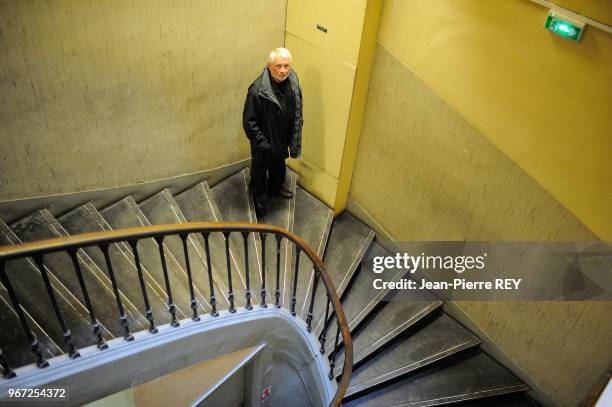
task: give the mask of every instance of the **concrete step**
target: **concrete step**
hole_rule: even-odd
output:
[[[132,197],[129,196],[103,209],[100,213],[110,226],[114,229],[145,226],[151,225]],[[189,287],[187,274],[169,247],[168,242],[164,240],[163,247],[170,281],[175,304],[187,315],[191,315]],[[140,259],[143,265],[154,277],[159,284],[163,281],[163,271],[158,246],[153,238],[141,240],[138,247]],[[202,287],[199,278],[194,285],[196,300],[200,306],[198,312],[210,312],[208,283]],[[183,257],[182,250],[180,256]]]
[[[334,212],[330,208],[301,188],[297,186],[295,200],[295,210],[294,233],[301,238],[315,250],[319,257],[323,257],[333,220]],[[310,300],[311,292],[314,281],[313,265],[304,254],[300,256],[297,290],[296,301],[296,311],[303,319],[307,319],[308,308],[310,304]],[[290,305],[290,296],[286,300]],[[286,294],[290,295],[291,291]]]
[[[517,378],[477,348],[478,339],[438,309],[442,303],[434,294],[416,291],[409,300],[394,292],[374,290],[371,283],[378,276],[362,261],[369,249],[368,257],[388,254],[374,239],[374,232],[346,212],[333,221],[333,211],[296,185],[297,175],[289,170],[288,185],[294,192],[294,199],[271,198],[268,202],[269,213],[258,221],[280,226],[293,231],[311,245],[324,260],[341,299],[353,337],[355,367],[344,405],[385,406],[429,406],[455,403],[468,407],[490,405],[527,407],[537,405],[520,393],[527,389]],[[14,225],[15,235],[5,226],[0,244],[16,244],[21,236],[26,241],[70,234],[185,221],[230,221],[257,222],[248,190],[249,170],[245,169],[211,188],[203,182],[174,197],[166,189],[137,205],[130,196],[98,212],[90,202],[62,216],[59,223],[48,211],[40,211]],[[25,296],[24,309],[46,357],[60,354],[65,347],[50,305],[38,299],[48,299],[38,271],[29,259],[7,263],[7,273],[21,275],[15,284],[18,295]],[[69,256],[47,255],[47,264],[60,306],[71,319],[69,324],[83,330],[74,339],[89,338],[87,344],[95,343],[89,324],[89,316],[81,301],[81,292]],[[110,320],[106,338],[123,335],[104,260],[97,248],[82,249],[79,256],[96,311],[103,324]],[[133,255],[129,244],[118,244],[111,247],[110,253],[133,331],[148,328],[142,313],[144,309]],[[13,368],[31,363],[34,359],[5,289],[0,285],[0,326],[10,328],[0,330],[0,345]],[[157,243],[152,238],[139,242],[138,249],[156,323],[167,322],[167,298]],[[262,273],[266,269],[267,303],[273,302],[276,285],[276,239],[266,238],[266,263],[262,269],[261,236],[250,235],[248,240],[250,277],[254,303],[261,287]],[[166,238],[163,246],[179,318],[190,317],[189,291],[181,239]],[[210,311],[208,278],[202,237],[193,235],[188,241],[190,258],[200,313]],[[239,233],[230,236],[231,265],[237,305],[243,304],[247,265],[244,260],[244,240]],[[227,275],[224,238],[220,235],[210,237],[211,257],[220,309],[227,307],[225,299]],[[295,256],[292,247],[283,242],[280,253],[280,303],[290,308]],[[296,312],[305,319],[313,276],[310,262],[300,255]],[[315,335],[323,331],[326,296],[319,284],[314,322]],[[326,331],[326,350],[329,356],[336,334],[336,324],[333,316]],[[336,358],[336,376],[342,372],[343,350],[341,345]],[[404,271],[388,271],[387,279],[401,279]]]
[[[229,177],[218,184],[212,187],[212,195],[214,200],[217,204],[221,217],[225,221],[257,223],[257,218],[254,210],[252,201],[249,196],[248,189],[248,184],[250,180],[249,169],[246,168]]]
[[[388,295],[389,289],[381,290],[374,289],[373,283],[376,278],[380,278],[380,274],[374,273],[371,268],[371,264],[367,261],[362,261],[359,266],[355,276],[348,288],[342,301],[343,309],[348,322],[350,331],[354,332],[367,316],[376,309],[384,298]],[[370,259],[376,256],[385,256],[391,254],[376,242],[373,242],[368,250],[364,260]],[[397,281],[401,279],[407,271],[403,270],[396,270],[392,269],[386,271],[385,279],[388,281]],[[335,334],[336,324],[334,317],[333,322],[328,324],[325,337],[329,338]],[[328,341],[326,347],[326,353],[330,354],[334,345],[333,341]]]
[[[289,190],[293,193],[293,199],[284,199],[279,196],[266,198],[267,213],[263,216],[257,219],[258,223],[275,225],[286,229],[293,232],[297,181],[297,174],[288,168],[285,184],[285,188]],[[280,269],[278,285],[280,290],[279,303],[288,309],[290,305],[287,301],[292,282],[292,278],[294,270],[293,257],[293,244],[288,244],[287,240],[283,239],[281,243],[280,252]],[[276,258],[277,246],[276,239],[271,236],[266,240],[266,249],[267,253],[266,262],[266,283],[269,292],[276,290],[277,284],[277,256]],[[253,198],[249,194],[249,199]]]
[[[233,221],[254,223],[258,221],[254,209],[248,186],[250,180],[249,169],[245,168],[212,188],[212,193],[224,221]],[[295,204],[295,192],[292,201],[276,197],[269,200],[269,213],[264,219],[260,219],[260,223],[268,223],[292,230],[293,224],[293,208]],[[268,304],[273,303],[276,286],[277,260],[276,239],[270,235],[266,240],[266,256],[265,269],[260,267],[260,271],[266,275],[266,300]],[[291,255],[288,251],[287,242],[283,240],[280,250],[279,273],[279,296],[283,289],[283,285],[290,283],[288,271]],[[261,240],[259,236],[254,236],[252,251],[257,251],[260,261],[262,254]],[[292,171],[288,170],[288,182],[292,191],[296,189],[297,175]],[[279,297],[279,304],[283,299]]]
[[[214,199],[211,189],[206,182],[202,182],[174,197],[185,218],[189,222],[199,222],[203,221],[216,222],[222,222],[223,219]],[[246,273],[244,251],[244,241],[241,233],[232,233],[229,238],[233,285],[236,299],[241,305],[245,304],[246,282]],[[220,233],[212,233],[209,239],[209,246],[213,268],[220,271],[224,275],[223,282],[227,279],[227,268],[224,236]],[[247,242],[249,246],[249,274],[252,303],[257,301],[260,284],[259,261],[258,252],[255,248],[255,239],[253,235],[249,235]],[[206,246],[201,234],[196,236],[202,247]]]
[[[480,350],[475,349],[471,351],[462,352],[435,364],[426,367],[414,373],[364,395],[353,399],[349,398],[342,404],[347,407],[358,406],[364,407],[373,406],[379,407],[392,406],[402,406],[417,407],[434,406],[504,394],[524,391],[528,389],[519,379]]]
[[[429,292],[418,291],[411,300],[398,299],[392,294],[381,304],[381,308],[372,312],[352,335],[353,343],[353,364],[358,364],[375,354],[416,323],[430,314],[442,305],[442,301]],[[338,351],[335,366],[337,375],[341,373],[344,358],[343,347]],[[337,324],[333,323],[332,335],[326,337],[326,341],[334,342]]]
[[[4,266],[11,285],[22,307],[36,322],[45,333],[60,347],[64,347],[63,333],[55,314],[41,274],[33,260],[29,258],[8,261]],[[88,312],[79,298],[82,298],[82,291],[72,293],[52,273],[48,273],[50,281],[55,293],[57,303],[67,326],[71,330],[75,345],[79,347],[91,345],[94,341]],[[0,220],[0,246],[18,244],[22,242],[5,223]],[[103,334],[108,338],[113,337],[106,328],[102,326]]]
[[[346,212],[344,212],[333,221],[324,257],[324,261],[328,272],[336,288],[337,293],[341,298],[375,236],[374,232],[368,227]],[[313,314],[315,323],[313,331],[318,335],[324,327],[324,318],[327,299],[322,283],[317,290],[317,298]]]
[[[111,261],[119,289],[125,294],[141,313],[141,323],[147,327],[148,322],[144,317],[146,309],[134,256],[130,245],[125,242],[109,245],[109,257]],[[89,233],[107,231],[112,229],[96,209],[92,203],[87,203],[61,216],[58,220],[68,233],[72,235],[83,233]],[[147,295],[155,323],[159,325],[169,323],[171,320],[167,304],[167,296],[163,278],[157,279],[141,264]],[[106,265],[104,253],[97,247],[89,247],[83,249],[98,265]],[[179,308],[177,318],[181,319],[187,317]]]
[[[139,208],[150,223],[159,225],[163,224],[186,223],[185,218],[169,190],[165,189],[138,204]],[[208,271],[204,247],[198,240],[199,236],[195,234],[190,234],[187,240],[189,255],[189,264],[191,268],[192,276],[195,285],[200,288],[209,288]],[[227,297],[228,293],[227,276],[227,269],[225,261],[225,252],[222,258],[217,257],[212,259],[213,276],[217,305],[223,309],[228,307]],[[183,270],[187,270],[182,241],[179,236],[170,236],[165,239],[165,243],[170,251],[179,262]]]
[[[228,221],[252,223],[257,223],[256,215],[253,207],[253,203],[249,196],[248,189],[248,184],[250,180],[249,169],[246,168],[219,183],[211,189],[213,199],[219,212],[220,218],[224,221]],[[251,282],[253,291],[257,291],[261,303],[261,293],[263,277],[261,241],[259,235],[251,234],[248,240],[248,244],[250,256],[249,260],[250,270],[255,270],[258,274],[258,278]],[[231,241],[235,247],[244,247],[243,240],[238,236],[231,236]],[[273,287],[271,292],[270,287],[266,287],[266,303],[270,303],[273,293]]]
[[[95,263],[84,251],[80,250],[78,254],[78,258],[84,278],[96,316],[100,322],[113,336],[118,337],[123,336],[123,329],[121,325],[111,282],[106,272],[106,267]],[[44,209],[36,212],[11,225],[13,231],[24,242],[67,236],[69,235],[50,212]],[[82,293],[71,258],[66,252],[50,254],[44,257],[44,264],[53,276],[57,280],[72,293]],[[129,325],[134,332],[145,328],[140,321],[141,314],[125,295],[122,295],[122,300]]]
[[[36,358],[31,351],[29,340],[22,328],[16,312],[12,306],[9,295],[4,286],[0,284],[0,327],[0,347],[5,358],[10,367],[13,369],[36,362]],[[28,323],[35,336],[37,337],[42,355],[46,359],[59,355],[63,353],[62,349],[47,334],[42,328],[40,324],[32,318],[22,306],[24,312]],[[59,343],[63,345],[63,340]],[[18,297],[20,301],[22,297]],[[45,321],[49,318],[44,318]]]
[[[480,399],[471,400],[452,404],[453,407],[488,407],[492,406],[499,407],[538,407],[541,405],[522,392],[518,392],[516,393],[511,393],[497,396],[493,396]]]
[[[444,313],[439,313],[418,326],[414,326],[409,331],[397,338],[390,344],[354,369],[346,397],[363,392],[369,389],[404,375],[417,369],[479,344],[479,339]]]

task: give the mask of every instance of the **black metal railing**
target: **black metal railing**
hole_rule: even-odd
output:
[[[213,317],[219,316],[211,259],[210,236],[219,232],[224,237],[227,272],[227,290],[228,312],[236,312],[235,296],[243,294],[234,290],[230,249],[230,237],[236,233],[242,235],[244,244],[243,253],[246,280],[244,292],[245,308],[251,311],[253,294],[249,273],[249,236],[256,235],[261,243],[260,307],[267,308],[266,268],[266,240],[269,235],[275,235],[276,262],[274,296],[274,306],[280,308],[281,245],[284,240],[295,245],[295,258],[293,278],[289,288],[290,298],[289,312],[296,318],[296,310],[299,266],[301,252],[309,259],[313,266],[314,276],[312,287],[303,300],[309,305],[305,322],[309,333],[312,329],[318,285],[321,280],[325,288],[326,306],[322,333],[319,337],[321,354],[325,351],[325,329],[330,322],[330,307],[337,323],[334,348],[331,354],[330,380],[334,380],[334,370],[339,339],[342,334],[344,353],[344,363],[337,392],[329,406],[339,406],[348,386],[352,369],[352,343],[347,322],[333,283],[323,263],[310,246],[297,236],[282,228],[264,224],[195,222],[191,223],[142,227],[92,233],[0,247],[0,281],[6,290],[32,353],[35,362],[39,368],[47,368],[49,363],[44,356],[37,338],[22,308],[23,303],[10,281],[20,277],[6,272],[6,264],[17,259],[32,258],[41,276],[52,307],[53,313],[62,333],[66,353],[74,359],[80,356],[65,318],[59,305],[45,265],[45,256],[57,253],[64,253],[70,257],[89,319],[91,332],[98,348],[103,350],[108,348],[91,299],[92,292],[87,286],[79,259],[79,253],[83,248],[97,247],[103,254],[106,271],[111,284],[123,337],[127,342],[134,339],[109,249],[110,244],[124,242],[129,245],[133,256],[144,309],[143,315],[148,323],[148,331],[153,335],[158,332],[141,263],[138,245],[141,240],[153,237],[159,249],[159,259],[163,273],[168,315],[171,327],[177,328],[181,325],[176,316],[177,308],[173,297],[165,250],[164,239],[170,236],[177,236],[181,239],[190,297],[191,318],[197,322],[200,318],[201,305],[197,301],[192,268],[190,261],[188,239],[192,234],[203,237],[209,294],[207,300],[210,306],[209,314]],[[0,371],[5,378],[15,377],[15,372],[9,364],[0,344]]]

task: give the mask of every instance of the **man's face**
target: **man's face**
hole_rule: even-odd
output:
[[[268,65],[270,73],[273,78],[275,82],[279,83],[283,81],[288,77],[291,67],[291,62],[289,58],[285,57],[277,56],[274,63],[269,63]]]

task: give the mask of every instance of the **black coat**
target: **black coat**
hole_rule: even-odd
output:
[[[296,73],[292,69],[287,79],[295,100],[295,113],[289,131],[289,141],[281,137],[283,126],[287,126],[280,104],[275,95],[271,83],[271,77],[267,66],[262,73],[249,87],[243,110],[243,127],[251,145],[251,152],[253,160],[260,161],[283,159],[289,157],[288,148],[292,157],[297,158],[301,152],[301,135],[303,123],[302,106],[302,93]]]

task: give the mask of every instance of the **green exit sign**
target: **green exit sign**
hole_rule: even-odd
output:
[[[549,13],[545,23],[545,28],[562,37],[575,41],[579,41],[585,28],[585,23],[576,20],[551,10]]]

